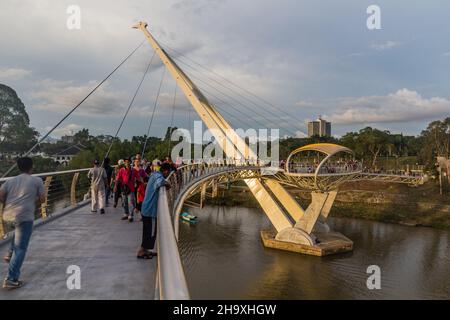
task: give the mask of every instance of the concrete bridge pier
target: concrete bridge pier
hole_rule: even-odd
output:
[[[261,234],[264,245],[267,247],[313,255],[322,256],[337,253],[351,251],[353,248],[353,242],[340,233],[331,231],[326,221],[337,194],[337,191],[322,192],[318,191],[312,191],[312,201],[306,210],[302,210],[295,224],[291,227],[286,228],[279,231],[275,234],[269,231],[262,231]]]

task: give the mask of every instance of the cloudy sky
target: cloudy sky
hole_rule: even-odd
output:
[[[0,4],[0,82],[14,88],[25,104],[33,125],[43,134],[106,76],[122,59],[143,40],[143,33],[129,27],[139,20],[148,21],[150,30],[179,61],[185,70],[235,127],[280,127],[284,133],[304,132],[306,121],[322,116],[333,123],[333,134],[340,135],[369,125],[399,133],[418,134],[430,121],[450,115],[450,23],[448,17],[450,2],[445,0],[415,1],[371,0],[164,0],[128,1],[80,0],[2,0]],[[113,77],[54,132],[53,137],[86,127],[94,134],[114,134],[123,114],[152,55],[151,49],[146,42],[137,52]],[[155,59],[120,134],[123,138],[146,133],[163,70]],[[160,97],[151,131],[151,135],[160,135],[170,123],[175,83],[167,73],[162,83]],[[177,95],[174,125],[190,129],[192,120],[197,118],[183,97]],[[368,30],[366,8],[374,3],[381,8],[381,30]],[[67,29],[67,7],[77,4],[81,10],[81,30]],[[272,106],[248,95],[247,90],[276,106]],[[192,60],[214,72],[209,72],[195,64]],[[218,78],[219,73],[235,85]]]

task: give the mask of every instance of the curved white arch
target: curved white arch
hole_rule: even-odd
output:
[[[339,145],[330,143],[316,143],[300,147],[291,152],[287,159],[285,166],[285,173],[286,175],[302,177],[300,176],[307,176],[314,177],[314,184],[317,189],[320,189],[318,183],[319,173],[324,164],[333,156],[341,152],[349,153],[350,154],[355,154],[352,150],[344,146]],[[298,173],[290,172],[290,160],[294,155],[306,151],[316,151],[325,154],[326,156],[320,163],[316,169],[314,173]],[[360,172],[360,170],[356,170],[348,173],[339,173],[321,174],[324,176],[337,176],[348,175]]]

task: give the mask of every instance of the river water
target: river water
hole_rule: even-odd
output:
[[[450,299],[450,232],[428,228],[409,227],[362,220],[334,218],[329,218],[329,224],[333,229],[342,233],[354,241],[354,252],[324,257],[316,257],[264,248],[260,239],[259,231],[270,227],[270,222],[260,209],[236,207],[207,206],[202,209],[188,209],[198,217],[199,222],[194,226],[180,220],[180,251],[191,295],[195,299]],[[369,265],[379,265],[381,272],[381,289],[369,290],[365,282],[369,276],[366,272]]]

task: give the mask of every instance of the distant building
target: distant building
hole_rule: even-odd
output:
[[[78,145],[74,145],[56,154],[52,157],[54,161],[60,165],[67,166],[74,157],[80,153],[84,149],[82,146]]]
[[[315,121],[308,122],[308,135],[309,137],[316,136],[322,136],[320,137],[327,136],[331,136],[331,122],[328,122],[320,117],[319,118],[319,119]]]
[[[74,143],[75,139],[76,138],[72,135],[65,135],[61,137],[61,141],[62,141],[66,143],[70,144]]]
[[[59,140],[50,136],[49,136],[43,141],[44,143],[57,144]]]

